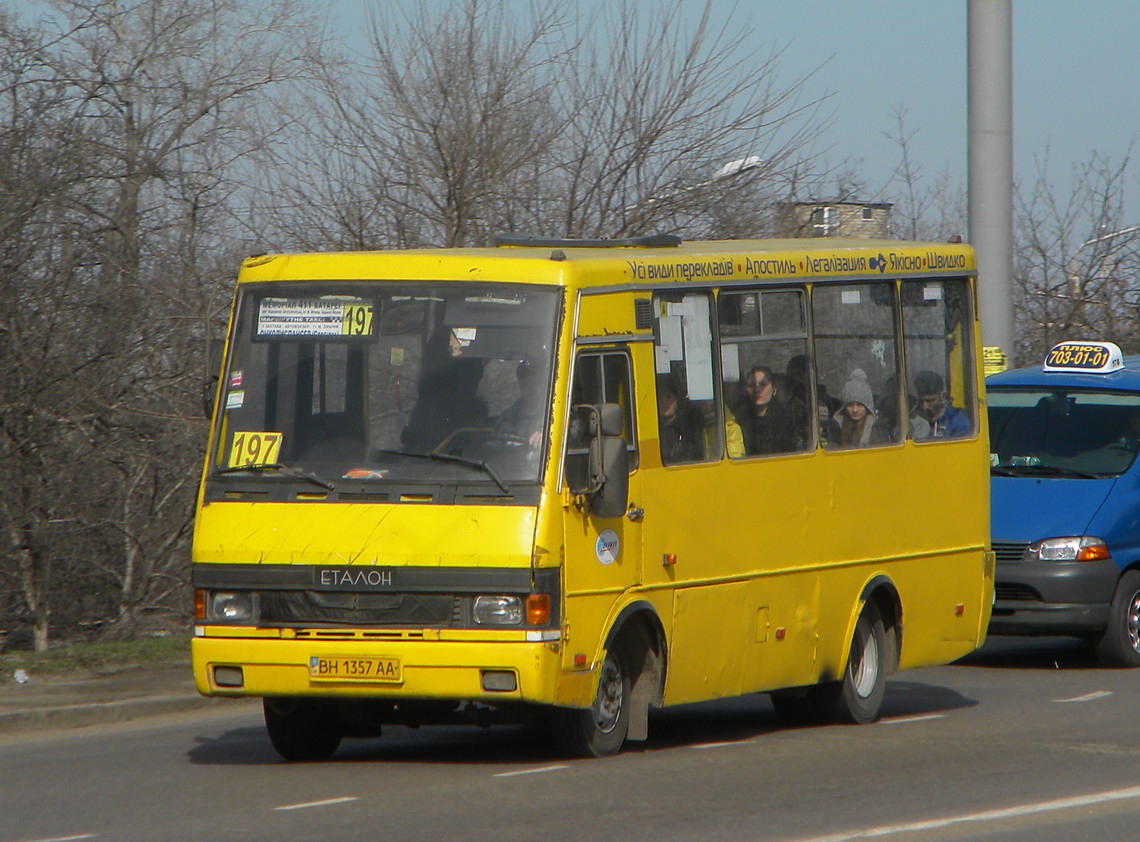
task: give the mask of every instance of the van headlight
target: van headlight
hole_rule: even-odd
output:
[[[1090,536],[1073,536],[1044,539],[1031,544],[1027,549],[1025,555],[1025,561],[1089,561],[1109,559],[1110,555],[1107,545],[1102,539]]]
[[[519,596],[500,596],[483,595],[475,597],[473,605],[473,618],[476,623],[490,625],[521,625],[523,617],[523,602]]]
[[[241,622],[253,620],[253,596],[247,592],[216,592],[212,594],[210,618],[221,621],[230,622]]]

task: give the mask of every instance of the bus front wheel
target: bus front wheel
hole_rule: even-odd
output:
[[[885,692],[885,682],[888,669],[886,635],[881,613],[874,601],[867,601],[856,624],[843,679],[812,687],[810,691],[812,705],[822,721],[868,724],[878,719]]]
[[[331,719],[331,713],[312,700],[268,697],[263,700],[264,718],[270,740],[275,750],[285,759],[291,761],[305,761],[322,760],[330,758],[339,746],[342,735]]]
[[[1120,667],[1140,667],[1140,571],[1130,570],[1121,575],[1109,608],[1107,628],[1095,647],[1099,659],[1104,665]]]
[[[601,669],[596,696],[593,705],[586,709],[555,709],[552,720],[553,735],[558,748],[566,754],[583,757],[603,757],[615,754],[620,750],[629,728],[631,680],[626,662],[619,651],[607,651]]]

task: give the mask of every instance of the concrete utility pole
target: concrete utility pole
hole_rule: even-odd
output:
[[[998,350],[1012,365],[1014,348],[1014,326],[1012,292],[1013,240],[1012,217],[1012,45],[1011,0],[968,0],[968,238],[978,253],[980,298],[984,347]]]

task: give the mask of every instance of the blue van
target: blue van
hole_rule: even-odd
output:
[[[991,448],[991,538],[996,557],[995,600],[989,631],[993,634],[1078,636],[1093,641],[1102,664],[1140,667],[1140,463],[1135,459],[1140,441],[1140,356],[1123,357],[1119,346],[1105,342],[1064,342],[1051,349],[1043,365],[994,374],[986,379]]]

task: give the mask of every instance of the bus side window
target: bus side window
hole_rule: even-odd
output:
[[[969,436],[976,431],[977,399],[973,377],[972,307],[968,282],[964,279],[940,280],[920,279],[913,281],[904,281],[901,288],[905,362],[909,383],[908,393],[915,404],[909,410],[908,435],[915,440],[934,440]]]
[[[837,286],[815,286],[812,293],[812,305],[815,353],[818,374],[830,393],[836,397],[836,407],[824,422],[823,446],[828,449],[872,446],[901,440],[898,347],[895,314],[895,285],[893,281]]]
[[[713,351],[712,310],[710,296],[707,292],[667,292],[654,295],[654,330],[659,441],[662,463],[666,465],[719,460],[724,450],[724,437],[721,402],[718,393]]]
[[[717,305],[723,402],[729,419],[725,425],[730,457],[796,452],[811,448],[814,441],[810,419],[816,412],[816,395],[809,385],[812,378],[807,339],[806,316],[803,291],[797,289],[721,292]]]

